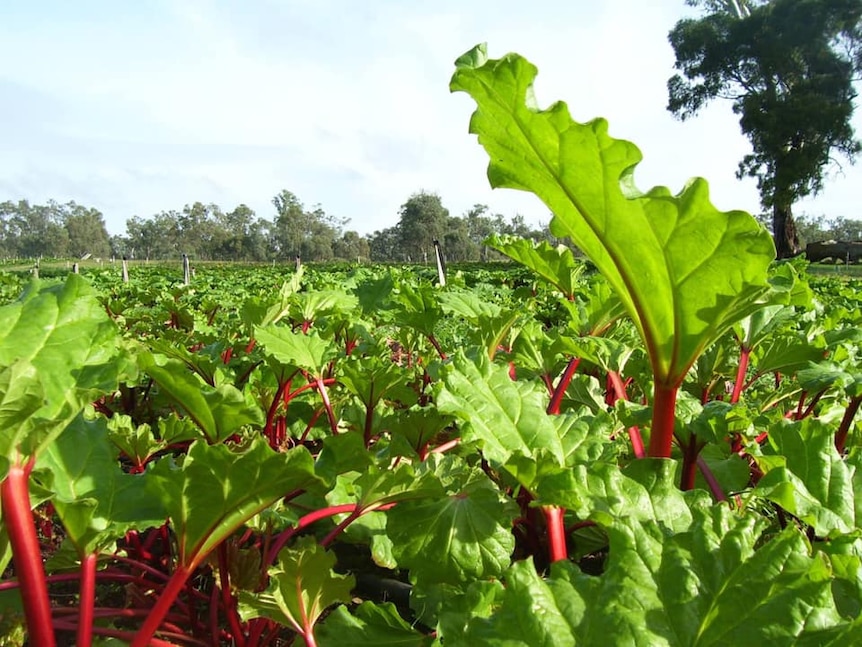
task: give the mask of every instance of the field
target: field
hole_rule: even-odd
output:
[[[529,644],[553,632],[556,645],[575,635],[589,645],[618,624],[673,644],[695,644],[672,636],[685,629],[748,645],[780,632],[777,644],[793,644],[812,631],[815,645],[856,630],[858,612],[857,427],[850,414],[858,405],[859,300],[856,283],[814,276],[794,279],[793,303],[770,306],[723,335],[686,375],[677,405],[679,421],[672,460],[636,458],[648,440],[652,374],[636,332],[602,278],[569,259],[570,295],[519,266],[451,270],[447,287],[437,287],[435,270],[409,267],[304,268],[219,266],[200,269],[189,287],[174,266],[137,267],[125,285],[114,268],[84,270],[83,277],[44,279],[42,288],[3,309],[3,357],[27,352],[33,365],[55,367],[52,380],[32,378],[33,388],[62,389],[41,408],[28,407],[27,378],[5,388],[6,435],[27,436],[36,456],[29,487],[41,500],[34,510],[39,567],[45,561],[50,623],[62,636],[126,639],[151,628],[165,641],[200,645],[243,636],[247,645],[278,644],[298,632],[310,644],[380,644],[383,635],[417,646],[445,637],[446,644]],[[21,633],[22,558],[2,586],[6,645]],[[510,626],[515,606],[536,609],[530,624]],[[55,323],[42,335],[25,334],[42,319]],[[19,522],[7,512],[5,527],[14,536]],[[755,610],[740,616],[740,597]],[[548,259],[566,254],[537,247]],[[641,609],[627,607],[637,595]]]
[[[533,190],[555,212],[551,230],[576,242],[591,261],[577,261],[566,247],[493,236],[487,244],[513,261],[507,266],[450,268],[443,287],[432,267],[199,267],[188,286],[175,266],[138,266],[123,283],[115,267],[90,268],[23,287],[21,275],[0,273],[0,491],[3,515],[0,637],[5,645],[144,645],[435,645],[481,647],[600,645],[862,645],[862,454],[857,413],[862,400],[862,311],[857,278],[810,275],[802,261],[775,263],[772,239],[749,214],[716,210],[701,179],[674,196],[665,188],[637,194],[625,180],[641,156],[635,145],[608,137],[606,122],[572,123],[562,103],[540,112],[527,103],[535,70],[515,55],[491,62],[480,47],[459,59],[452,88],[470,93],[478,105],[470,126],[490,155],[491,184]]]

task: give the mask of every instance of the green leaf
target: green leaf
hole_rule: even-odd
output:
[[[288,314],[296,293],[300,290],[303,277],[304,267],[301,266],[291,277],[288,281],[284,282],[278,293],[272,298],[267,299],[253,298],[246,301],[241,308],[240,317],[252,335],[255,326],[266,326],[277,323]]]
[[[378,604],[371,602],[363,602],[351,614],[346,607],[341,606],[335,609],[320,626],[317,633],[319,647],[367,647],[371,646],[382,647],[430,647],[433,643],[433,638],[423,635],[402,619],[394,605],[390,603]]]
[[[390,298],[394,285],[392,275],[388,273],[378,278],[368,279],[357,286],[354,291],[358,299],[363,315],[376,314],[387,307],[391,305]]]
[[[408,409],[399,409],[385,419],[385,427],[394,435],[399,435],[405,438],[412,448],[418,452],[446,428],[452,424],[452,417],[443,414],[437,407],[428,406],[424,407],[414,406]]]
[[[461,438],[466,442],[481,441],[485,456],[492,461],[503,463],[516,452],[530,457],[539,449],[546,451],[561,466],[566,459],[560,435],[551,417],[546,414],[547,396],[537,385],[510,380],[507,368],[492,363],[484,355],[471,362],[460,350],[447,367],[436,396],[437,407],[441,412],[453,415],[465,422]]]
[[[553,247],[546,241],[535,242],[531,240],[508,236],[504,237],[495,235],[484,241],[487,245],[527,267],[543,279],[558,289],[568,300],[573,300],[582,273],[585,265],[576,261],[571,250],[563,245]]]
[[[323,339],[315,332],[308,334],[296,333],[287,328],[280,326],[268,326],[255,328],[255,336],[262,345],[268,354],[284,365],[292,366],[310,371],[314,376],[322,375],[324,367],[337,356],[338,352],[332,343]]]
[[[104,417],[89,422],[80,416],[40,455],[36,468],[47,468],[51,474],[50,484],[44,484],[55,493],[52,502],[65,528],[68,538],[72,541],[80,558],[108,547],[130,529],[142,529],[161,525],[167,515],[154,479],[148,474],[129,475],[123,472],[115,455],[116,451],[109,438]]]
[[[136,425],[130,416],[117,413],[107,421],[108,437],[115,446],[136,465],[143,465],[147,459],[165,446],[165,440],[156,440],[150,425],[145,423]]]
[[[280,552],[279,567],[270,570],[270,584],[265,592],[256,595],[245,591],[240,592],[240,613],[244,620],[255,617],[266,617],[282,624],[288,624],[308,640],[313,634],[314,625],[327,608],[339,602],[346,603],[350,601],[354,578],[350,576],[339,575],[332,572],[336,559],[334,554],[328,552],[311,537],[304,537],[297,541],[296,547]]]
[[[330,435],[322,440],[323,447],[317,457],[315,465],[315,473],[328,483],[334,483],[337,476],[352,471],[360,473],[373,464],[375,458],[366,449],[365,443],[361,434],[353,433],[345,433],[334,436]]]
[[[825,351],[794,332],[789,332],[782,334],[776,334],[762,343],[754,353],[753,362],[758,374],[764,374],[776,372],[792,373],[822,359]]]
[[[491,185],[534,192],[555,214],[550,227],[554,235],[570,237],[614,287],[644,341],[657,381],[669,387],[677,386],[702,350],[735,322],[759,308],[757,301],[768,292],[767,269],[775,254],[770,234],[748,214],[740,211],[720,212],[710,203],[706,180],[694,179],[676,196],[659,186],[644,194],[636,189],[632,176],[642,154],[632,143],[609,137],[605,120],[597,119],[585,125],[574,122],[561,101],[542,111],[536,107],[532,87],[537,68],[513,53],[499,60],[488,60],[484,46],[478,46],[457,61],[450,89],[469,93],[478,104],[469,125],[492,159],[487,172]]]
[[[428,284],[413,284],[405,282],[400,282],[397,293],[393,296],[393,301],[396,305],[396,320],[400,325],[415,330],[425,336],[433,335],[435,327],[444,314],[438,302],[434,288]]]
[[[102,394],[116,389],[120,376],[131,368],[121,356],[119,335],[93,290],[80,276],[72,274],[63,285],[43,286],[34,282],[16,302],[0,307],[0,421],[4,425],[0,438],[0,478],[4,477],[10,459],[20,461],[36,454],[53,440],[78,414],[85,406]]]
[[[568,325],[576,336],[602,336],[613,324],[626,314],[622,303],[612,288],[601,275],[595,275],[590,281],[585,283],[582,287],[583,292],[576,301],[561,300],[562,305],[570,312],[571,319]]]
[[[338,381],[350,392],[356,395],[367,408],[374,408],[389,390],[407,381],[408,375],[400,366],[393,362],[376,355],[352,358],[340,364],[341,374]]]
[[[211,445],[198,441],[192,444],[180,468],[172,466],[169,458],[160,460],[151,471],[153,477],[159,480],[161,497],[168,511],[177,539],[181,565],[190,567],[200,563],[210,551],[252,517],[264,510],[286,494],[300,488],[308,488],[316,482],[312,457],[304,447],[297,447],[285,453],[275,453],[262,438],[256,438],[244,449],[236,450],[223,445]]]
[[[436,498],[443,495],[439,479],[429,465],[422,464],[416,468],[408,463],[399,463],[396,468],[387,466],[383,468],[373,465],[366,467],[361,473],[353,472],[339,475],[336,480],[336,486],[326,494],[326,500],[331,505],[339,505],[353,502],[364,508],[411,499]]]
[[[621,372],[628,360],[635,351],[633,347],[617,340],[605,337],[584,336],[576,338],[562,337],[558,339],[557,347],[567,354],[581,359],[603,369],[604,372]]]
[[[569,509],[582,519],[592,518],[607,524],[613,519],[631,517],[644,522],[652,522],[677,532],[688,527],[692,518],[692,504],[701,505],[708,500],[708,495],[700,490],[682,494],[676,485],[676,463],[667,459],[642,459],[632,463],[623,471],[617,465],[602,461],[591,464],[577,464],[573,468],[541,475],[535,490],[539,503],[547,505],[558,505]]]
[[[528,320],[520,329],[513,343],[511,359],[521,375],[524,369],[535,371],[540,374],[552,376],[557,373],[561,364],[560,351],[555,339],[548,335],[541,324],[535,320]]]
[[[767,464],[763,463],[763,469],[768,469],[752,493],[777,503],[792,514],[813,526],[819,535],[825,536],[833,531],[848,532],[856,526],[852,473],[837,452],[834,445],[834,428],[817,419],[807,418],[796,422],[784,422],[771,428],[769,437],[779,464],[769,469]]]
[[[522,312],[518,310],[504,310],[494,303],[483,300],[477,292],[457,291],[453,290],[439,294],[439,301],[444,312],[458,316],[472,323],[468,330],[468,337],[472,342],[481,347],[488,356],[493,359],[499,348],[518,320],[522,318]]]
[[[568,580],[572,568],[566,563],[565,567],[554,566],[554,578],[544,581],[537,573],[531,560],[516,562],[506,575],[506,587],[502,603],[497,613],[490,618],[475,618],[469,623],[466,637],[455,637],[455,644],[471,645],[477,647],[567,647],[578,644],[590,644],[576,628],[582,623],[584,612],[584,601]]]
[[[264,415],[259,405],[231,384],[223,384],[217,387],[213,387],[203,382],[199,376],[189,371],[183,362],[148,353],[140,353],[139,362],[142,369],[151,376],[163,394],[185,412],[202,431],[209,443],[221,442],[235,433],[244,425],[263,425]]]
[[[349,312],[355,309],[359,304],[358,298],[353,294],[340,290],[315,290],[299,293],[295,298],[295,303],[291,311],[296,313],[297,317],[302,321],[309,322],[317,322],[329,315],[344,312]]]
[[[657,646],[794,645],[809,632],[813,634],[848,624],[837,615],[830,591],[830,573],[824,558],[808,556],[808,546],[800,533],[790,529],[754,551],[763,525],[752,516],[736,517],[727,508],[715,507],[695,512],[694,523],[687,530],[669,535],[653,522],[642,522],[630,516],[609,525],[610,556],[604,573],[598,577],[585,575],[569,562],[554,563],[549,580],[540,579],[529,561],[515,564],[506,577],[506,590],[499,610],[489,619],[476,618],[470,623],[465,644],[487,646],[600,644]]]
[[[413,581],[434,582],[465,583],[475,579],[498,576],[508,567],[514,547],[512,523],[518,512],[513,503],[502,498],[498,488],[479,470],[462,476],[460,487],[450,488],[446,496],[423,500],[403,502],[388,512],[387,533],[393,544],[393,554],[399,565],[410,570]]]

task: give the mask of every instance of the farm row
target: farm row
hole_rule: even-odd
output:
[[[396,634],[406,644],[527,644],[644,635],[653,644],[698,644],[698,635],[713,641],[837,644],[857,635],[859,614],[858,429],[852,417],[862,397],[858,360],[860,308],[856,284],[817,278],[813,289],[788,265],[774,272],[773,283],[785,303],[764,306],[708,348],[682,382],[672,460],[646,458],[653,376],[633,325],[601,276],[587,274],[566,250],[498,240],[499,248],[554,268],[555,284],[516,267],[458,273],[441,289],[428,270],[374,267],[297,273],[279,268],[207,268],[187,287],[173,271],[155,267],[125,285],[108,269],[37,287],[3,308],[4,526],[16,558],[2,586],[4,634],[23,636],[22,597],[50,599],[44,626],[29,624],[31,641],[75,635],[77,644],[98,644],[111,637],[142,644],[272,644],[297,632],[310,644],[376,644]],[[21,471],[29,503],[18,517],[11,485]],[[37,548],[20,548],[32,499]],[[38,576],[46,587],[42,594],[30,592]]]

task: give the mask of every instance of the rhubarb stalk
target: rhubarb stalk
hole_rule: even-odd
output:
[[[51,607],[48,595],[46,576],[44,569],[35,525],[30,505],[28,485],[29,469],[16,463],[10,467],[7,477],[0,485],[0,495],[5,525],[7,529],[12,550],[16,577],[20,583],[20,588],[29,638],[29,644],[41,647],[54,647],[56,643],[52,626]]]
[[[541,506],[546,519],[549,543],[549,549],[551,562],[566,560],[568,558],[564,520],[565,509],[555,506]]]
[[[95,600],[95,590],[97,566],[97,553],[92,553],[85,556],[81,563],[79,593],[79,620],[76,645],[80,647],[89,647],[92,643]]]
[[[730,401],[731,404],[736,404],[738,401],[744,386],[746,373],[748,368],[751,350],[751,349],[744,345],[742,345],[740,351],[740,359],[735,382]]]
[[[854,418],[862,402],[862,396],[852,397],[846,409],[835,438],[835,446],[840,455],[844,454],[847,437]]]
[[[675,408],[678,386],[666,386],[656,381],[654,389],[652,424],[648,456],[655,458],[670,458],[673,438],[675,418]]]
[[[550,402],[547,408],[547,413],[555,415],[560,413],[560,408],[563,397],[578,367],[580,360],[578,357],[572,357],[569,361],[557,385],[554,389]]]

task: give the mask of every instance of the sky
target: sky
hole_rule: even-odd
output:
[[[541,108],[564,99],[576,121],[607,117],[612,136],[634,141],[645,155],[634,176],[641,190],[661,183],[677,193],[692,175],[708,178],[713,202],[721,209],[760,210],[755,181],[734,178],[738,162],[750,149],[727,102],[717,101],[688,122],[677,121],[666,111],[666,83],[673,71],[674,56],[666,35],[678,19],[694,14],[681,0],[533,0],[127,0],[0,0],[0,200],[71,201],[101,210],[110,234],[124,234],[126,221],[201,201],[229,210],[244,202],[267,220],[275,216],[272,198],[286,188],[310,208],[317,205],[363,234],[398,224],[399,208],[416,191],[437,192],[452,215],[462,215],[477,202],[508,218],[520,213],[533,225],[549,221],[549,211],[535,196],[506,189],[490,190],[486,176],[487,156],[467,129],[474,104],[467,94],[448,92],[456,57],[484,41],[492,58],[516,51],[539,67],[535,94]],[[796,213],[858,218],[862,165],[832,169],[822,194],[797,204]],[[861,112],[853,123],[862,135]]]

